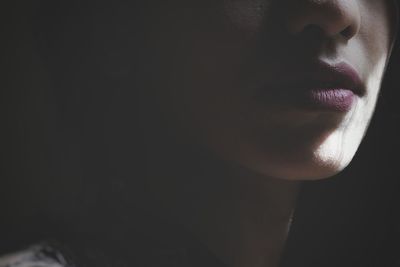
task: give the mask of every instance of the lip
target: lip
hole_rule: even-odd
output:
[[[291,69],[275,75],[275,81],[263,87],[260,95],[263,102],[267,101],[271,105],[289,105],[303,108],[341,112],[346,112],[350,110],[354,104],[357,97],[361,97],[366,93],[361,79],[355,68],[344,62],[336,64],[330,64],[322,61],[318,61],[313,64],[308,65],[304,64],[296,69]]]

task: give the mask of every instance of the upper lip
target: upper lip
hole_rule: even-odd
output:
[[[357,95],[362,96],[365,92],[364,86],[359,74],[354,68],[345,62],[341,62],[337,64],[330,64],[323,61],[317,61],[315,64],[304,65],[296,70],[290,71],[286,71],[283,79],[278,78],[272,86],[274,89],[291,89],[285,93],[294,93],[306,90],[317,90],[340,89],[345,89],[350,90]]]

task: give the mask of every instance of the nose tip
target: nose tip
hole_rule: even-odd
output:
[[[294,3],[293,8],[289,13],[287,21],[287,26],[290,33],[294,35],[298,35],[310,28],[318,28],[327,37],[343,36],[347,40],[352,38],[359,31],[361,16],[357,2],[353,0],[295,0]]]

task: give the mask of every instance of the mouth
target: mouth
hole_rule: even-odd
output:
[[[344,62],[334,65],[319,61],[315,64],[300,67],[296,70],[290,70],[285,72],[281,75],[276,75],[277,77],[274,82],[266,85],[260,91],[259,99],[264,103],[271,105],[289,106],[312,110],[321,110],[337,112],[347,112],[351,110],[357,99],[365,94],[365,90],[360,77],[356,70],[348,64]]]

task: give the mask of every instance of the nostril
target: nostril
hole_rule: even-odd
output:
[[[325,30],[321,27],[317,25],[307,25],[303,30],[301,33],[304,36],[308,36],[308,38],[314,39],[318,39],[331,38],[331,34],[330,34]],[[343,30],[338,33],[340,35],[345,39],[347,40],[351,39],[354,35],[355,32],[353,27],[350,25]]]
[[[358,1],[339,0],[325,1],[311,1],[293,1],[299,3],[297,6],[293,6],[288,15],[286,22],[288,26],[289,33],[298,35],[307,31],[312,27],[312,31],[316,31],[316,27],[323,32],[323,36],[326,38],[333,38],[340,37],[339,39],[351,40],[358,32],[361,20],[360,7]],[[303,5],[301,3],[308,3]]]
[[[353,27],[349,26],[342,31],[341,32],[340,34],[348,40],[349,38],[350,40],[353,35]]]

